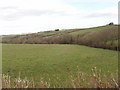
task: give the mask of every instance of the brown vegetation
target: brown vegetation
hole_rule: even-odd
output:
[[[103,30],[99,32],[89,32],[82,34],[78,35],[76,40],[77,44],[89,46],[97,48],[101,48],[108,49],[117,50],[118,46],[118,30],[116,29],[111,29],[113,30],[108,29],[107,30]]]
[[[102,48],[107,49],[118,50],[118,29],[116,28],[111,28],[113,29],[109,29],[93,32],[87,32],[82,34],[76,35],[72,35],[68,33],[63,34],[51,35],[41,35],[37,34],[39,35],[34,34],[22,36],[18,36],[6,38],[3,39],[2,43],[6,43],[19,44],[76,44],[89,46],[97,48]]]

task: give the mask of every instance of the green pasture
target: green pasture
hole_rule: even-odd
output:
[[[47,80],[50,79],[48,78],[53,79],[52,82],[53,83],[57,82],[52,78],[59,78],[63,81],[62,82],[69,78],[68,77],[68,76],[77,74],[78,70],[85,73],[91,74],[91,69],[95,66],[98,70],[101,69],[103,74],[109,75],[111,73],[114,75],[118,68],[118,52],[116,51],[101,49],[88,47],[84,46],[76,45],[63,45],[55,44],[51,45],[47,44],[3,44],[2,55],[2,66],[3,74],[7,74],[11,76],[11,78],[13,78],[17,77],[19,73],[21,73],[21,77],[27,76],[29,79],[29,77],[33,77],[37,83],[40,79],[41,76]]]

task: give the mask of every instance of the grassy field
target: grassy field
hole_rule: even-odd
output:
[[[114,76],[115,73],[118,69],[118,55],[117,51],[107,50],[95,48],[88,47],[84,46],[76,45],[62,45],[56,44],[52,45],[48,44],[3,44],[3,52],[2,50],[3,55],[2,58],[3,74],[7,74],[11,76],[11,78],[14,78],[18,76],[19,72],[21,73],[21,77],[27,76],[29,79],[29,77],[33,77],[36,83],[39,82],[40,78],[41,77],[45,78],[46,82],[47,80],[48,82],[49,78],[53,80],[52,81],[51,83],[59,83],[53,79],[56,78],[60,78],[61,80],[61,82],[63,82],[69,78],[66,78],[70,75],[72,75],[76,76],[76,74],[78,71],[78,69],[82,72],[86,73],[91,74],[91,70],[94,66],[95,67],[102,70],[102,74],[109,76],[111,72]]]
[[[118,28],[118,26],[116,25],[110,25],[112,26],[107,25],[109,26],[102,26],[98,27],[88,28],[82,30],[78,29],[78,31],[70,33],[71,35],[75,35],[82,34],[88,32],[98,32],[102,30],[111,29]]]

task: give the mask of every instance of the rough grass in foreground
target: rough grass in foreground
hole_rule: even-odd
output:
[[[52,85],[51,85],[50,81],[53,81],[53,79],[48,79],[50,80],[46,82],[42,77],[37,85],[36,83],[33,79],[33,78],[30,80],[26,79],[28,78],[26,76],[25,79],[21,79],[20,74],[18,77],[11,80],[10,76],[6,75],[3,75],[3,88],[116,88],[120,87],[118,85],[118,76],[116,72],[116,76],[113,76],[112,73],[109,77],[105,75],[103,77],[101,74],[101,70],[97,70],[96,67],[92,69],[92,74],[88,74],[80,72],[77,73],[77,77],[71,76],[73,75],[69,76],[69,79],[64,82],[60,82],[60,78],[57,78],[56,82],[57,80],[57,82]]]

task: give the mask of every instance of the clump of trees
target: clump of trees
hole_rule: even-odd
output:
[[[113,24],[115,23],[111,22],[107,25],[115,25]]]
[[[55,31],[59,31],[59,29],[55,29]]]

